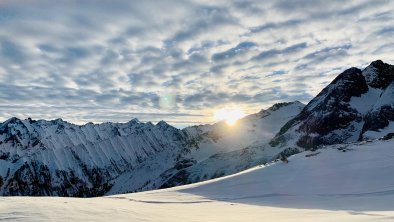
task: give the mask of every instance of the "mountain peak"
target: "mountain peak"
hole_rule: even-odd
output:
[[[347,69],[340,74],[333,80],[331,84],[336,84],[338,82],[343,80],[348,81],[353,81],[351,80],[362,78],[361,76],[362,72],[359,68],[354,67],[350,67],[352,68]]]
[[[283,107],[284,107],[292,105],[304,105],[300,102],[298,101],[295,101],[291,102],[283,102],[277,103],[268,108],[268,111],[276,111]],[[264,111],[263,109],[262,111]]]
[[[52,122],[57,123],[61,123],[65,122],[62,118],[58,118],[53,120],[52,121]]]
[[[386,65],[388,64],[384,63],[382,60],[377,60],[373,61],[370,65],[372,66],[377,67],[387,64]]]
[[[128,123],[129,124],[136,124],[141,122],[136,118],[131,119]]]
[[[30,117],[29,117],[26,119],[24,120],[27,121],[31,124],[32,123],[36,122],[38,121],[34,120]]]
[[[69,125],[70,123],[66,121],[61,118],[56,118],[58,119],[50,120],[49,123],[51,124],[65,126],[65,125]],[[48,121],[45,120],[43,121],[48,123]]]
[[[366,81],[369,86],[375,88],[384,89],[394,81],[394,66],[383,62],[382,60],[376,60],[363,70],[363,77],[364,75]]]
[[[14,123],[20,121],[20,119],[16,117],[11,117],[11,118],[4,122],[4,123],[8,122],[6,123]]]
[[[166,122],[163,120],[159,121],[156,125],[156,126],[163,127],[169,127],[170,125]]]
[[[1,124],[0,125],[0,126],[4,126],[10,124],[12,124],[17,123],[22,121],[18,118],[16,117],[11,117],[11,118],[7,120]]]
[[[346,142],[353,142],[359,140],[367,130],[380,130],[389,125],[390,121],[394,120],[394,112],[391,103],[390,96],[383,97],[383,95],[393,95],[388,86],[394,82],[394,66],[385,63],[379,60],[373,62],[363,70],[354,67],[346,70],[340,74],[313,99],[308,104],[302,112],[283,126],[277,135],[270,143],[273,147],[284,143],[292,138],[298,138],[296,144],[304,148],[309,148],[316,147],[323,144],[332,144]],[[372,139],[378,136],[371,136]]]

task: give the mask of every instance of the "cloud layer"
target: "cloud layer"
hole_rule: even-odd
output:
[[[92,0],[76,1],[63,0],[57,1],[42,0],[16,1],[6,0],[0,2],[0,122],[12,116],[53,119],[60,117],[75,123],[113,121],[126,121],[135,117],[145,121],[158,121],[162,119],[180,125],[211,122],[214,110],[226,106],[239,106],[249,114],[277,102],[297,100],[307,102],[341,71],[351,66],[363,67],[373,60],[380,59],[394,64],[392,54],[394,47],[394,2],[387,0],[361,1],[286,0],[258,1],[247,0],[229,1],[180,1],[174,0],[152,1],[96,1]]]

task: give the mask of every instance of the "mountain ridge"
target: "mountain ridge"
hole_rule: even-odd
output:
[[[136,185],[136,189],[147,189],[149,180],[156,180],[160,183],[165,179],[163,173],[168,170],[172,169],[173,173],[194,163],[201,158],[207,158],[221,150],[215,144],[223,135],[223,123],[212,125],[201,126],[196,128],[205,128],[209,131],[193,135],[189,129],[180,130],[163,121],[153,124],[149,122],[143,123],[135,119],[125,123],[109,123],[76,125],[59,119],[48,121],[27,119],[23,120],[13,117],[0,125],[0,186],[0,195],[40,195],[75,196],[101,196],[108,192],[114,184],[119,176],[126,173],[136,174],[141,171],[141,176],[138,180],[148,184]],[[142,172],[141,169],[152,168],[157,165],[157,172]],[[206,148],[201,152],[201,142],[213,149]],[[152,184],[151,188],[159,188],[161,184]],[[133,180],[126,183],[132,184],[137,183]],[[199,154],[190,156],[190,152]],[[145,173],[148,177],[143,179]],[[245,147],[233,147],[241,149]],[[218,126],[217,130],[211,131]],[[196,145],[200,146],[197,150]],[[127,190],[131,192],[136,190]]]
[[[371,130],[376,132],[388,126],[390,121],[394,121],[394,100],[391,99],[394,94],[394,66],[384,63],[380,59],[373,62],[363,70],[354,67],[346,70],[340,74],[313,99],[308,103],[299,115],[284,125],[276,136],[271,140],[270,144],[275,147],[281,144],[286,144],[287,142],[296,138],[295,144],[301,147],[309,149],[314,148],[320,145],[328,145],[338,143],[357,141],[364,139],[376,139],[377,137],[367,133]],[[381,96],[387,94],[387,96]]]
[[[163,121],[154,124],[150,122],[144,123],[135,118],[125,123],[107,123],[76,125],[57,118],[52,121],[11,118],[0,124],[0,195],[70,196],[87,197],[158,189],[202,181],[239,172],[254,166],[264,164],[284,156],[288,156],[310,149],[314,150],[325,145],[346,143],[388,137],[394,133],[394,66],[376,60],[364,69],[350,68],[341,73],[314,98],[306,105],[299,102],[279,103],[238,120],[237,127],[229,127],[223,122],[207,125],[190,126],[180,130]]]

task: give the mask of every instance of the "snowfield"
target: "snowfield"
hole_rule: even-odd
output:
[[[315,151],[308,151],[289,157],[289,163],[279,162],[253,168],[231,176],[195,184],[168,189],[146,192],[85,199],[73,198],[45,197],[0,197],[0,220],[25,221],[205,221],[394,221],[394,140],[366,142],[360,144],[336,145]]]

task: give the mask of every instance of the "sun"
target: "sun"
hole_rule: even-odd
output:
[[[214,117],[215,121],[224,121],[230,126],[232,126],[236,124],[237,120],[245,116],[244,112],[239,108],[221,108],[223,109],[216,110],[214,114]]]

